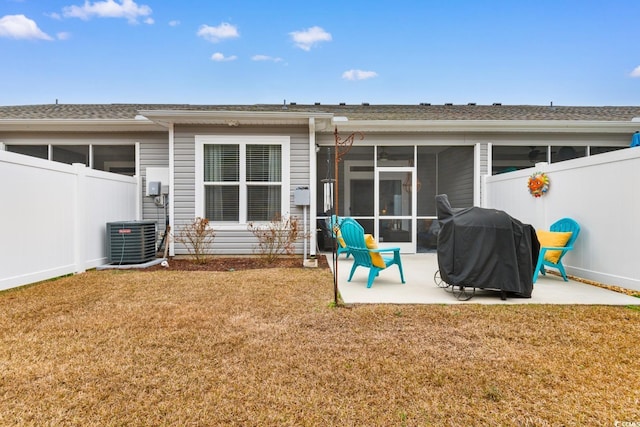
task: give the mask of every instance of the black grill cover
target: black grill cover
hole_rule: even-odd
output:
[[[438,239],[437,254],[441,278],[450,285],[500,290],[519,297],[530,298],[533,287],[533,273],[537,260],[539,249],[539,243],[533,227],[527,224],[523,224],[502,211],[475,207],[460,209],[451,209],[447,195],[436,195],[436,205],[440,229]]]

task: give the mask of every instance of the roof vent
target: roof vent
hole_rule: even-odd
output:
[[[364,106],[368,106],[371,105],[367,102],[363,102],[362,105]]]
[[[496,103],[498,102],[491,104],[494,106],[500,106],[503,104],[501,103]]]
[[[423,106],[429,106],[432,104],[430,103],[422,102],[418,105]]]
[[[315,102],[314,105],[321,105],[321,103],[319,102]]]
[[[344,102],[340,102],[339,104],[340,106],[344,106],[347,104]]]
[[[473,102],[470,102],[469,104],[468,102],[468,106],[476,106],[477,104]]]
[[[295,102],[290,102],[290,105],[294,106],[298,104]]]
[[[446,103],[443,105],[448,106],[453,106],[453,103]]]

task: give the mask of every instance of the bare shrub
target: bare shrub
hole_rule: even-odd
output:
[[[180,232],[176,235],[175,240],[183,244],[186,248],[194,262],[200,264],[206,263],[206,256],[210,247],[213,243],[215,238],[215,231],[209,227],[209,220],[205,218],[197,217],[190,223],[181,227]]]
[[[283,217],[278,215],[269,222],[259,224],[252,222],[248,223],[248,228],[258,240],[255,250],[265,262],[272,262],[280,256],[285,254],[289,255],[294,253],[296,241],[303,237],[303,233],[300,228],[297,218],[293,217]]]

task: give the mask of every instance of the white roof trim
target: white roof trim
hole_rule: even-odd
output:
[[[637,123],[614,121],[543,120],[350,120],[339,124],[340,129],[347,131],[380,132],[480,132],[511,133],[548,132],[596,133],[600,132],[613,133],[633,133],[638,127]]]
[[[246,111],[203,111],[181,110],[142,110],[138,113],[157,123],[167,126],[171,124],[191,124],[195,123],[204,124],[223,124],[231,120],[241,123],[286,124],[302,124],[307,125],[309,118],[315,118],[319,120],[329,120],[333,117],[333,113],[295,112],[290,112],[285,110],[279,111],[266,111],[262,112]]]
[[[0,119],[0,129],[4,131],[48,130],[57,131],[161,131],[165,130],[163,127],[149,120],[131,119]]]

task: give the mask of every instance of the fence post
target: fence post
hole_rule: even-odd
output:
[[[142,181],[142,176],[143,175],[139,174],[134,176],[136,180],[136,194],[135,198],[136,208],[135,210],[136,220],[142,220],[143,204],[142,196],[143,192]]]
[[[487,176],[489,175],[484,174],[480,176],[480,207],[485,208],[487,208],[488,193]]]
[[[75,218],[74,225],[74,261],[75,265],[74,269],[75,273],[82,273],[86,271],[86,234],[87,230],[86,209],[86,205],[87,201],[86,197],[87,179],[86,173],[87,169],[83,163],[73,163],[74,171],[76,175],[75,197],[74,198],[75,203],[74,212]]]
[[[551,224],[549,216],[548,201],[548,197],[541,197],[536,204],[536,218],[541,219],[543,224],[542,228],[546,230]],[[535,162],[535,168],[536,172],[547,173],[549,164],[546,162]],[[553,185],[553,183],[550,184]]]

